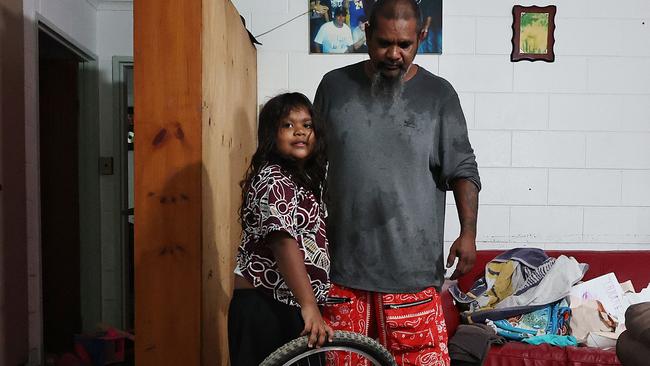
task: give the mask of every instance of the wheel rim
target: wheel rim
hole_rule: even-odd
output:
[[[297,361],[307,358],[312,355],[332,351],[336,351],[351,352],[363,356],[375,366],[381,366],[381,363],[375,358],[366,352],[358,349],[344,346],[323,346],[323,347],[312,349],[294,357],[283,364],[283,366],[291,366]]]

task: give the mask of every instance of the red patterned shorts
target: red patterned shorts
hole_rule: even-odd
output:
[[[324,320],[334,329],[357,332],[379,340],[393,355],[399,365],[440,366],[449,366],[450,362],[447,346],[447,331],[443,315],[440,297],[435,288],[428,288],[418,293],[398,294],[379,293],[353,289],[333,284],[329,294],[329,300],[323,311]],[[329,365],[362,365],[366,363],[347,352],[330,352],[327,356]]]

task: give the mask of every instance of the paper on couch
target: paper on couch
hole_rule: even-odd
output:
[[[595,347],[603,349],[606,349],[615,347],[620,332],[590,332],[587,337],[587,341],[586,342],[587,346],[591,347]]]
[[[585,300],[596,300],[600,301],[605,311],[616,318],[621,323],[624,319],[625,311],[629,305],[624,298],[623,291],[614,272],[609,273],[601,276],[581,283],[573,286],[569,295]]]

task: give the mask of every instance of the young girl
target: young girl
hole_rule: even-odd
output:
[[[323,130],[317,119],[313,118],[313,107],[308,98],[299,93],[285,93],[277,96],[268,101],[259,113],[258,146],[242,184],[242,204],[239,214],[243,231],[241,244],[238,251],[235,273],[235,288],[229,311],[229,348],[231,365],[257,365],[278,347],[300,335],[308,334],[310,346],[321,346],[327,337],[331,340],[333,331],[322,319],[318,306],[324,304],[329,288],[329,258],[324,219],[326,214],[322,199],[324,195],[326,163]]]

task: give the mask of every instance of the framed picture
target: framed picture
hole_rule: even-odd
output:
[[[345,53],[367,53],[367,46],[365,36],[365,30],[371,10],[377,0],[307,0],[309,5],[309,41],[310,53],[340,54]],[[427,32],[425,37],[418,47],[418,53],[442,54],[442,0],[416,0],[421,14],[421,21]]]
[[[544,7],[515,5],[513,8],[513,23],[512,27],[513,31],[511,61],[522,61],[520,60],[553,62],[555,57],[553,47],[555,42],[554,38],[556,6],[548,6]]]

